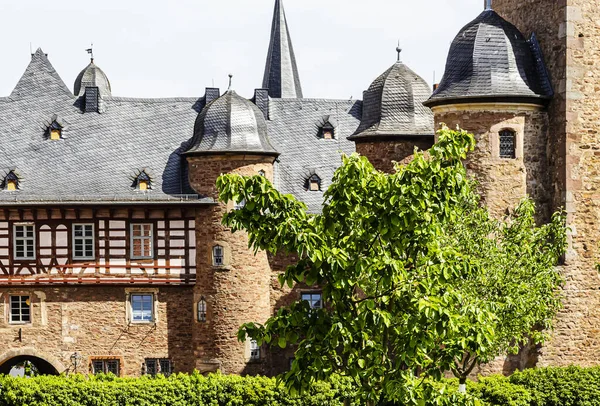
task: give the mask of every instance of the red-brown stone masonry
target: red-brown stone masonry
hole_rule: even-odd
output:
[[[199,210],[196,221],[197,233],[197,279],[194,297],[196,302],[203,296],[207,302],[207,320],[204,324],[194,320],[193,338],[194,356],[197,370],[208,371],[219,369],[224,373],[239,374],[255,374],[268,372],[268,361],[263,353],[259,362],[250,362],[249,343],[238,343],[237,334],[241,324],[252,322],[264,323],[271,314],[270,292],[271,288],[271,272],[266,253],[261,251],[256,254],[248,247],[248,235],[244,232],[233,232],[222,225],[222,215],[233,208],[233,202],[228,204],[220,203],[203,210]],[[218,199],[215,181],[219,175],[231,173],[243,175],[257,175],[262,169],[269,180],[273,179],[273,157],[245,156],[188,157],[191,186],[200,194]],[[225,251],[224,266],[213,267],[212,250],[215,245],[221,245]]]
[[[562,270],[566,279],[564,290],[564,308],[557,319],[553,339],[542,350],[539,365],[600,365],[600,279],[594,265],[600,262],[600,250],[598,242],[600,238],[600,63],[600,11],[597,1],[583,0],[495,0],[495,9],[514,23],[525,33],[535,31],[542,47],[556,94],[550,106],[550,130],[554,137],[549,148],[559,178],[554,187],[561,198],[559,204],[567,206],[568,224],[572,231],[569,250]]]
[[[470,174],[476,179],[483,203],[489,207],[491,212],[499,216],[505,215],[508,209],[512,209],[528,194],[536,203],[539,220],[548,220],[550,211],[552,188],[550,181],[547,151],[547,138],[548,126],[546,113],[542,111],[518,112],[489,110],[491,111],[460,111],[435,113],[435,121],[438,128],[443,122],[450,128],[460,127],[474,134],[477,142],[475,150],[470,153],[465,164]],[[522,132],[522,154],[515,159],[504,159],[499,157],[498,144],[499,128],[514,128]],[[496,143],[496,149],[491,145]]]
[[[366,141],[356,142],[356,151],[361,155],[367,157],[373,166],[380,171],[390,173],[394,171],[394,162],[405,163],[414,153],[415,147],[422,151],[428,150],[433,144],[433,140],[416,140],[406,139],[408,140]]]
[[[577,114],[567,112],[567,65],[566,61],[567,47],[567,0],[494,0],[493,9],[514,25],[527,37],[535,33],[541,48],[555,94],[548,107],[549,126],[550,130],[548,147],[549,165],[549,172],[554,186],[552,193],[553,209],[565,206],[565,184],[567,177],[566,155],[567,129],[568,123],[577,120]],[[593,1],[587,1],[590,5],[597,4]]]
[[[145,358],[168,358],[172,360],[175,372],[193,372],[190,321],[192,317],[192,288],[182,286],[170,287],[142,286],[134,287],[112,286],[50,287],[0,287],[0,364],[19,354],[39,357],[59,367],[59,372],[74,371],[69,357],[76,352],[82,355],[82,363],[76,371],[80,373],[89,373],[91,357],[119,358],[121,362],[121,373],[125,376],[138,376],[142,374],[142,368]],[[128,319],[127,291],[154,293],[156,298],[155,309],[156,323],[131,324]],[[32,299],[32,323],[23,325],[13,325],[9,323],[9,296],[18,294],[29,295]]]

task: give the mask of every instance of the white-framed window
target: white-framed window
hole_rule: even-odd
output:
[[[154,257],[153,248],[153,225],[145,223],[135,223],[131,225],[131,259],[151,259]]]
[[[73,259],[79,260],[86,259],[94,259],[95,257],[94,224],[73,224]]]
[[[250,359],[256,361],[256,360],[260,360],[260,347],[257,342],[256,340],[251,340],[250,343]]]
[[[218,245],[213,247],[213,265],[216,266],[223,266],[224,264],[224,250],[222,246]]]
[[[14,224],[14,258],[17,260],[32,260],[36,258],[35,251],[35,227],[31,224]]]
[[[154,295],[151,293],[133,293],[130,295],[131,313],[131,321],[134,323],[150,323],[154,321]]]
[[[106,374],[110,373],[119,376],[120,374],[120,359],[94,359],[92,362],[92,374],[98,374],[102,373]]]
[[[30,296],[24,295],[15,295],[10,297],[10,323],[19,324],[26,324],[31,322],[31,307]]]
[[[202,297],[199,301],[197,305],[197,314],[198,322],[203,322],[203,323],[207,321],[207,303],[204,297]]]
[[[322,294],[321,292],[306,292],[301,294],[301,300],[308,302],[311,309],[322,309],[323,307]]]

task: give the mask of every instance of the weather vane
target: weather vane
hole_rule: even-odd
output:
[[[398,41],[398,44],[396,50],[398,55],[398,59],[396,60],[400,61],[401,60],[401,56],[402,48],[400,46],[400,41]]]
[[[231,90],[232,82],[233,74],[229,74],[228,77],[229,75],[229,85],[228,90]]]
[[[92,42],[90,48],[86,49],[86,51],[90,56],[92,63],[94,60],[93,48],[93,44]]]

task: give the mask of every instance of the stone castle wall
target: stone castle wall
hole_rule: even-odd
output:
[[[599,248],[600,200],[599,187],[600,145],[598,141],[600,102],[600,66],[598,62],[600,58],[600,12],[597,1],[571,0],[546,1],[542,0],[519,1],[515,0],[497,0],[494,5],[497,11],[525,33],[536,32],[540,41],[553,82],[556,94],[549,108],[551,137],[549,146],[555,179],[555,206],[565,206],[568,213],[568,223],[572,230],[569,249],[562,271],[567,279],[564,291],[564,308],[557,320],[553,340],[543,348],[538,365],[596,365],[600,363],[600,284],[595,265],[600,262]]]
[[[225,373],[242,374],[254,374],[268,372],[268,359],[262,350],[261,360],[250,362],[250,344],[238,342],[237,335],[240,325],[249,322],[265,322],[272,313],[270,300],[271,282],[271,274],[267,254],[261,251],[255,255],[248,247],[248,235],[244,232],[233,233],[221,223],[223,214],[233,209],[233,201],[226,204],[220,202],[205,210],[199,210],[196,221],[198,246],[197,251],[197,278],[194,294],[194,303],[204,297],[208,305],[206,322],[201,323],[195,318],[193,329],[194,356],[197,369],[203,372],[214,371],[218,369]],[[189,174],[191,186],[200,194],[218,199],[215,181],[220,174],[232,173],[249,176],[256,175],[263,170],[268,179],[273,180],[273,158],[252,156],[189,157]],[[225,260],[223,266],[213,267],[212,249],[216,244],[225,248]]]
[[[375,168],[383,172],[391,173],[394,168],[394,162],[404,163],[411,158],[416,148],[421,151],[427,151],[433,144],[433,139],[425,139],[421,140],[413,139],[408,139],[404,140],[374,141],[361,140],[356,142],[356,150],[359,154],[368,158]]]
[[[59,365],[59,372],[75,372],[69,357],[77,351],[82,357],[77,373],[91,373],[91,361],[94,357],[106,359],[120,359],[121,374],[125,376],[140,376],[143,372],[143,363],[146,358],[168,358],[172,360],[175,372],[192,372],[193,368],[189,321],[192,317],[190,305],[193,293],[192,287],[155,287],[92,286],[70,287],[4,287],[0,289],[0,364],[16,355],[36,356]],[[129,322],[127,295],[133,292],[153,293],[155,297],[155,323],[134,324]],[[31,299],[31,324],[9,324],[9,295],[29,295]]]
[[[444,123],[451,128],[459,127],[474,134],[477,142],[475,150],[470,154],[465,164],[469,173],[477,182],[483,203],[489,207],[491,212],[498,216],[505,216],[507,211],[514,208],[524,196],[529,195],[536,203],[540,220],[548,220],[550,211],[552,187],[550,182],[548,157],[546,148],[548,126],[546,113],[531,106],[527,112],[525,107],[511,106],[458,105],[452,107],[434,108],[436,127]],[[499,131],[508,129],[516,132],[516,159],[499,158]]]

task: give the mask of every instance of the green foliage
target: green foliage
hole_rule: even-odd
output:
[[[600,406],[600,367],[586,368],[572,366],[567,368],[546,368],[526,370],[515,374],[508,379],[513,386],[521,386],[526,388],[533,394],[532,406]]]
[[[289,396],[283,388],[277,384],[275,379],[260,377],[247,377],[216,375],[204,376],[196,373],[191,375],[178,374],[167,377],[118,378],[110,375],[85,377],[79,375],[65,376],[40,376],[32,378],[16,378],[8,376],[0,376],[0,404],[4,406],[104,406],[109,405],[134,406],[308,406],[341,406],[343,397],[352,395],[352,389],[347,380],[334,378],[333,383],[315,382],[309,391],[301,396]]]
[[[554,267],[565,246],[564,215],[556,214],[549,225],[536,227],[533,204],[525,199],[505,221],[496,221],[482,208],[462,162],[474,146],[474,137],[464,131],[453,131],[445,128],[438,133],[439,141],[426,153],[417,153],[409,164],[396,166],[396,173],[389,175],[375,170],[366,158],[357,155],[345,156],[326,194],[322,214],[308,214],[305,205],[289,195],[282,195],[263,177],[221,176],[217,182],[221,201],[247,201],[245,206],[226,215],[223,222],[234,231],[246,229],[253,249],[297,254],[300,259],[280,276],[280,283],[292,286],[299,282],[322,287],[326,309],[311,310],[307,303],[299,302],[282,309],[263,325],[247,324],[240,330],[239,338],[252,337],[260,343],[297,347],[292,369],[282,378],[291,393],[298,393],[310,387],[315,380],[326,380],[335,373],[351,377],[358,387],[357,398],[374,402],[382,398],[408,405],[454,404],[436,384],[448,369],[464,380],[475,366],[507,351],[513,351],[531,338],[537,343],[543,342],[545,335],[538,332],[538,327],[549,328],[560,305],[559,287],[561,280]]]

